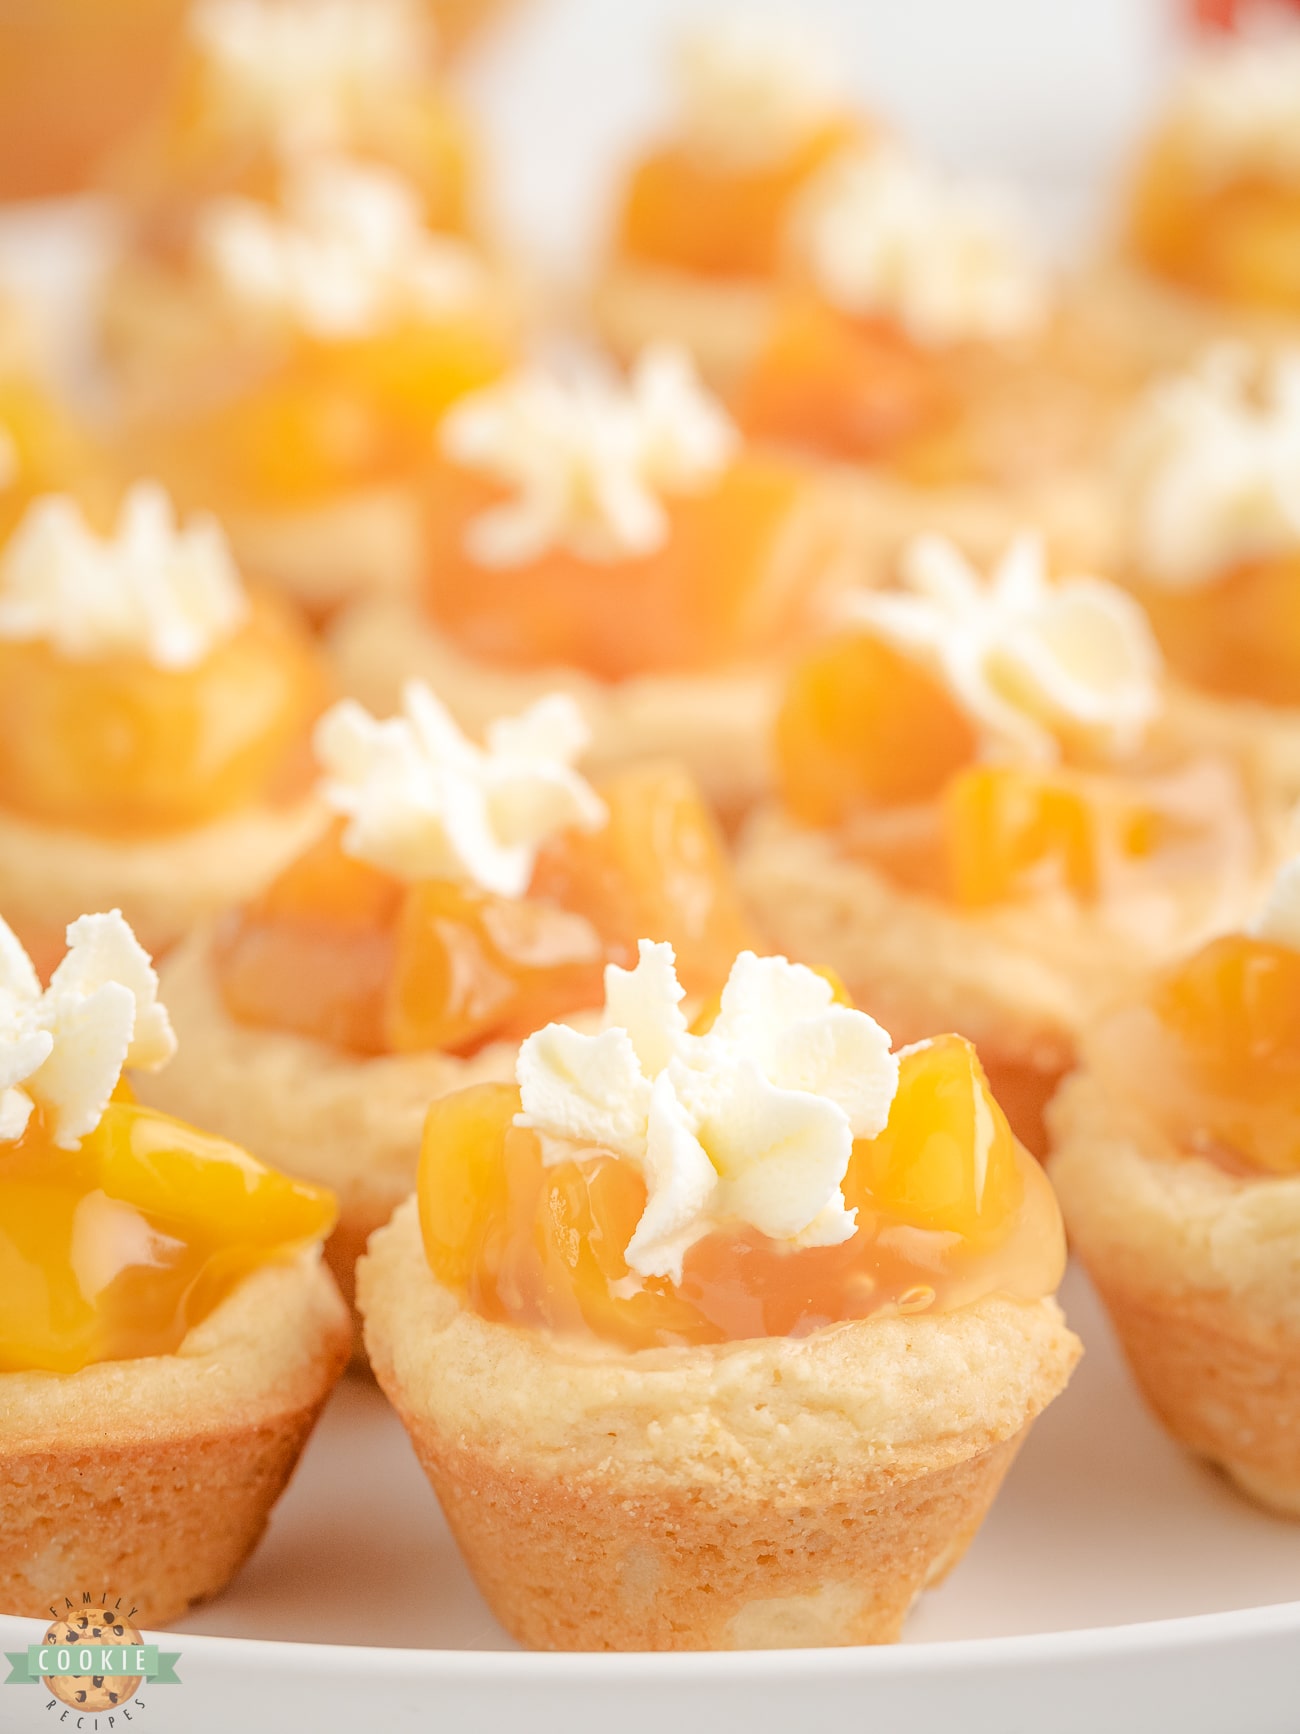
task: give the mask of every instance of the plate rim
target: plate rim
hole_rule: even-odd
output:
[[[601,1684],[631,1683],[650,1675],[658,1682],[752,1683],[763,1678],[826,1680],[859,1674],[897,1678],[975,1669],[983,1674],[1077,1662],[1104,1662],[1133,1657],[1169,1657],[1189,1648],[1203,1651],[1255,1640],[1300,1639],[1299,1599],[1247,1608],[1060,1631],[882,1645],[714,1652],[553,1652],[383,1647],[168,1632],[184,1654],[222,1668],[279,1674],[303,1669],[352,1676],[373,1672],[474,1682],[489,1675],[494,1683]],[[43,1621],[0,1613],[0,1640],[19,1639],[41,1630]]]

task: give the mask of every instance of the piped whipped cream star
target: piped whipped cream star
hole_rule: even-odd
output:
[[[1212,582],[1243,562],[1295,551],[1300,545],[1300,351],[1290,350],[1268,360],[1237,344],[1222,344],[1209,351],[1192,372],[1156,384],[1137,405],[1117,455],[1117,478],[1131,564],[1143,578],[1178,590]]]
[[[1192,160],[1207,189],[1256,175],[1292,186],[1300,182],[1300,29],[1287,26],[1221,39],[1201,51],[1186,68],[1171,105],[1170,120],[1185,141]]]
[[[345,148],[352,139],[358,117],[432,74],[435,42],[427,9],[416,0],[202,0],[190,13],[189,28],[214,104],[234,122],[287,152]]]
[[[740,436],[719,404],[700,384],[686,352],[662,342],[643,350],[625,387],[592,368],[563,381],[540,370],[528,370],[459,402],[443,421],[442,450],[454,463],[486,474],[510,489],[510,498],[473,519],[466,533],[466,549],[478,564],[493,568],[520,567],[559,547],[595,564],[649,555],[665,543],[670,529],[663,496],[704,491],[719,478],[737,448]]]
[[[200,663],[240,628],[248,613],[248,600],[222,531],[211,516],[197,514],[181,527],[166,492],[154,483],[140,483],[125,496],[114,530],[104,538],[94,533],[71,498],[50,495],[31,504],[0,558],[0,639],[46,642],[67,659],[91,661],[116,655],[139,656],[163,669],[188,669]]]
[[[83,916],[67,928],[68,951],[43,992],[33,965],[11,929],[0,919],[0,1143],[21,1138],[34,1111],[40,1109],[55,1144],[70,1149],[97,1126],[125,1067],[155,1071],[171,1058],[177,1044],[166,1011],[157,999],[158,979],[149,958],[119,912]]]
[[[1026,534],[1017,539],[986,581],[953,544],[938,536],[919,537],[904,552],[900,569],[903,591],[858,591],[844,604],[844,617],[932,670],[981,732],[984,752],[1050,762],[1066,741],[1118,756],[1135,749],[1161,705],[1159,652],[1143,611],[1124,591],[1101,579],[1085,575],[1049,582],[1041,538]]]
[[[440,879],[469,883],[506,897],[521,897],[527,889],[539,849],[552,836],[569,826],[597,830],[608,817],[604,804],[573,766],[588,742],[588,729],[575,703],[564,694],[546,696],[517,717],[496,719],[487,729],[484,748],[469,740],[427,686],[413,681],[403,689],[404,715],[379,721],[351,699],[334,706],[317,724],[314,746],[325,774],[323,793],[331,808],[348,819],[342,845],[350,853],[408,881]]]
[[[819,974],[781,958],[742,953],[732,968],[712,1030],[699,1037],[688,1032],[672,946],[642,940],[635,970],[607,967],[605,1027],[594,1037],[554,1023],[524,1041],[516,1065],[523,1106],[516,1123],[540,1133],[545,1162],[553,1166],[585,1151],[609,1151],[635,1165],[647,1183],[647,1204],[626,1251],[627,1264],[638,1275],[681,1281],[684,1254],[699,1240],[726,1224],[749,1224],[771,1239],[800,1247],[838,1245],[853,1236],[857,1213],[846,1208],[842,1188],[854,1141],[883,1131],[897,1087],[898,1067],[887,1033],[866,1014],[834,1003],[831,987]]]
[[[1254,938],[1300,951],[1300,855],[1290,860],[1281,867],[1263,907],[1248,930]]]
[[[196,220],[197,256],[226,291],[267,316],[289,320],[310,335],[333,341],[370,334],[407,317],[435,320],[460,312],[484,289],[487,273],[474,251],[463,240],[426,229],[417,192],[392,171],[338,159],[315,159],[286,172],[279,211],[250,198],[232,197],[212,201]]]
[[[738,9],[709,19],[684,32],[677,43],[675,67],[680,130],[689,148],[701,158],[740,170],[783,161],[840,108],[840,88],[833,68],[813,35],[795,20]]]
[[[1048,282],[1007,204],[990,190],[947,183],[892,145],[882,145],[834,158],[805,193],[793,225],[794,242],[827,300],[849,315],[893,320],[918,343],[937,347],[972,339],[1005,340],[1031,334],[1043,324],[1048,308]]]

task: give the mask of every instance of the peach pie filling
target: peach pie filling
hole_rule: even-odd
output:
[[[296,797],[307,791],[307,733],[323,699],[323,682],[310,643],[292,618],[269,600],[250,597],[247,619],[192,667],[161,667],[142,654],[112,654],[85,660],[69,658],[47,641],[0,639],[0,808],[39,822],[129,840],[189,829],[262,802]]]
[[[1058,891],[1089,904],[1131,886],[1135,879],[1212,869],[1218,858],[1220,822],[1214,803],[1233,798],[1219,766],[1125,767],[1123,774],[1088,763],[981,762],[975,729],[941,680],[903,652],[864,632],[835,640],[805,660],[792,679],[779,717],[775,740],[779,780],[786,809],[805,824],[839,832],[847,851],[869,861],[901,885],[973,910]]]
[[[255,1268],[288,1257],[328,1236],[336,1215],[332,1195],[265,1168],[236,1147],[134,1103],[121,1085],[95,1129],[69,1149],[55,1142],[43,1117],[35,1114],[17,1142],[0,1142],[0,1373],[36,1368],[68,1374],[93,1363],[168,1354]]]
[[[338,826],[281,874],[262,896],[228,921],[216,940],[215,969],[226,1007],[240,1021],[309,1035],[359,1054],[473,1051],[492,1039],[519,1039],[550,1019],[600,1003],[604,965],[631,960],[642,933],[671,936],[677,949],[684,983],[696,996],[716,990],[747,934],[746,921],[732,887],[720,834],[690,778],[676,767],[647,765],[612,774],[596,785],[609,815],[599,830],[564,829],[540,847],[525,896],[507,897],[471,884],[439,879],[409,883],[344,851]]]
[[[425,1251],[434,1276],[488,1320],[598,1338],[626,1349],[805,1334],[831,1324],[878,1315],[954,1309],[994,1293],[1028,1301],[1053,1291],[1062,1273],[1064,1249],[1059,1213],[1048,1181],[1012,1135],[969,1042],[945,1035],[904,1051],[888,1122],[877,1136],[856,1141],[842,1186],[844,1205],[858,1214],[851,1237],[836,1245],[795,1247],[744,1224],[720,1227],[686,1251],[679,1278],[636,1275],[625,1256],[647,1200],[646,1184],[634,1167],[597,1145],[547,1150],[537,1132],[515,1124],[521,1093],[511,1085],[481,1085],[435,1102],[426,1123],[419,1179],[419,1205]]]
[[[1142,1108],[1164,1131],[1174,1147],[1204,1155],[1238,1173],[1282,1175],[1300,1172],[1300,950],[1249,934],[1231,934],[1212,941],[1186,961],[1164,972],[1143,1000],[1114,1009],[1089,1036],[1085,1050],[1088,1067],[1109,1092]]]
[[[507,491],[450,464],[440,466],[430,481],[427,497],[429,533],[425,605],[430,617],[470,654],[509,668],[568,666],[614,682],[644,673],[706,670],[770,650],[798,620],[806,597],[832,552],[827,535],[809,532],[810,481],[804,467],[772,455],[746,452],[737,456],[709,486],[662,501],[666,527],[656,546],[612,560],[590,560],[560,542],[516,565],[485,569],[467,548],[466,527],[504,501]]]

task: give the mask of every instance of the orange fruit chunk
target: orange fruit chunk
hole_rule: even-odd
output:
[[[195,668],[158,669],[140,656],[71,662],[43,643],[0,640],[0,806],[42,822],[125,838],[185,830],[285,794],[306,769],[306,733],[324,698],[324,682],[312,643],[293,617],[266,598],[254,598],[248,620]]]
[[[889,1312],[954,1308],[993,1292],[1032,1300],[1055,1289],[1064,1265],[1064,1236],[1054,1196],[1040,1168],[1014,1140],[968,1042],[943,1036],[902,1055],[899,1090],[884,1133],[856,1144],[844,1184],[845,1200],[858,1213],[856,1234],[841,1246],[791,1250],[740,1224],[719,1228],[687,1252],[680,1286],[658,1278],[638,1280],[626,1265],[625,1251],[645,1204],[645,1186],[635,1168],[605,1151],[574,1149],[573,1159],[546,1168],[537,1136],[512,1124],[520,1099],[513,1085],[482,1085],[440,1100],[430,1109],[423,1140],[418,1188],[425,1252],[434,1276],[490,1320],[592,1335],[629,1349],[803,1333],[827,1324]]]
[[[861,810],[930,800],[975,756],[978,741],[968,720],[940,682],[920,665],[867,632],[840,635],[806,656],[790,678],[776,723],[774,742],[778,779],[786,807],[808,825],[827,827],[840,825]]]
[[[265,893],[227,922],[214,950],[217,977],[227,1009],[245,1022],[294,1031],[357,1052],[472,1051],[491,1039],[520,1038],[550,1020],[600,1003],[606,962],[633,963],[640,938],[668,939],[678,949],[680,978],[693,994],[714,991],[751,938],[717,828],[690,777],[675,766],[645,765],[611,775],[598,785],[609,811],[609,824],[596,832],[566,831],[551,841],[540,854],[528,895],[513,900],[442,880],[406,885],[345,853],[339,825],[284,872]]]
[[[633,170],[619,216],[615,247],[623,258],[706,276],[768,277],[779,266],[788,218],[796,197],[831,156],[863,134],[861,125],[838,118],[824,125],[778,163],[747,169],[711,163],[685,147],[669,145],[647,157]]]
[[[426,494],[428,533],[425,597],[429,613],[469,654],[506,667],[570,666],[614,682],[647,672],[708,668],[760,653],[797,622],[810,589],[823,574],[834,547],[832,526],[823,537],[802,535],[813,483],[806,466],[771,453],[746,452],[705,493],[668,498],[669,535],[655,553],[610,563],[588,562],[559,547],[520,567],[488,571],[474,563],[464,548],[468,522],[502,498],[489,483],[444,463],[434,469]]]
[[[950,895],[962,907],[980,907],[1043,891],[1062,890],[1085,902],[1097,899],[1112,869],[1150,856],[1158,846],[1163,828],[1161,817],[1136,795],[1129,797],[1115,786],[1062,772],[989,765],[972,767],[953,779],[943,795],[943,825]]]
[[[597,778],[595,785],[607,807],[608,823],[597,831],[566,833],[540,851],[531,892],[587,917],[601,936],[609,960],[631,968],[641,939],[670,940],[676,954],[678,979],[690,996],[704,995],[721,988],[739,951],[753,946],[754,936],[734,881],[726,846],[716,822],[689,772],[673,762],[646,762]]]
[[[916,480],[939,481],[948,467],[960,468],[959,452],[939,462],[936,454],[952,446],[961,401],[953,387],[951,355],[924,351],[889,322],[850,317],[809,293],[791,293],[778,312],[766,342],[738,394],[737,413],[742,426],[752,438],[792,443],[849,460],[884,461],[924,471],[926,446],[932,447],[928,475],[918,473]]]
[[[1137,177],[1130,206],[1129,235],[1134,252],[1152,269],[1202,294],[1240,306],[1294,313],[1300,306],[1300,193],[1281,182],[1255,176],[1207,186],[1199,153],[1172,128],[1155,140]]]
[[[220,990],[229,1013],[244,1022],[290,1031],[362,1054],[381,1054],[387,1046],[386,1006],[396,951],[395,935],[405,888],[394,878],[347,854],[341,846],[341,822],[287,867],[260,896],[224,921],[215,938],[213,961]]]
[[[599,934],[584,916],[537,898],[513,899],[440,880],[411,887],[405,897],[397,929],[395,961],[386,1001],[386,1043],[394,1052],[471,1051],[490,1039],[519,1039],[563,1014],[601,1003],[605,949]]]
[[[1300,554],[1258,561],[1238,568],[1212,583],[1179,590],[1140,581],[1133,584],[1171,666],[1190,683],[1228,697],[1240,697],[1277,705],[1300,705],[1300,608],[1295,603],[1300,590]]]
[[[107,1108],[98,1127],[70,1152],[51,1144],[37,1116],[17,1143],[0,1144],[0,1373],[34,1368],[66,1373],[96,1362],[169,1354],[254,1268],[290,1256],[329,1234],[337,1213],[332,1195],[264,1167],[241,1150],[118,1095]]]
[[[1218,938],[1161,977],[1147,1000],[1115,1009],[1088,1037],[1087,1062],[1103,1084],[1149,1110],[1178,1144],[1224,1160],[1229,1166],[1279,1174],[1300,1172],[1300,952],[1239,933]]]

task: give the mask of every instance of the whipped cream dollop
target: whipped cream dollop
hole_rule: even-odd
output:
[[[327,804],[348,820],[342,845],[351,854],[408,881],[443,879],[472,884],[505,897],[519,897],[527,890],[539,848],[555,833],[572,826],[597,830],[608,817],[604,804],[573,766],[588,743],[589,731],[574,701],[562,693],[547,696],[516,717],[498,719],[488,726],[483,748],[468,739],[427,685],[410,681],[403,690],[403,715],[379,721],[353,700],[344,700],[327,712],[316,727],[315,748],[326,777],[322,788]]]
[[[148,957],[119,911],[83,916],[67,928],[67,952],[43,992],[33,964],[11,929],[0,918],[0,1143],[21,1138],[34,1111],[41,1110],[55,1144],[70,1149],[97,1126],[125,1067],[155,1071],[171,1058],[177,1045],[168,1016],[157,997],[158,978]]]
[[[434,64],[434,37],[427,7],[414,0],[201,0],[189,13],[189,35],[200,59],[213,105],[243,128],[290,152],[344,148],[351,139],[358,115],[431,75]]]
[[[1185,69],[1171,103],[1170,121],[1182,137],[1192,165],[1208,189],[1253,176],[1292,185],[1300,183],[1300,29],[1283,25],[1260,32],[1221,37],[1198,53]]]
[[[721,476],[739,445],[739,434],[721,406],[700,384],[688,354],[676,345],[658,342],[641,353],[625,385],[591,366],[564,379],[532,368],[462,400],[448,414],[441,427],[442,450],[455,464],[483,473],[508,488],[510,497],[476,517],[466,530],[466,550],[479,565],[495,569],[525,565],[558,547],[590,563],[612,563],[653,553],[667,541],[670,526],[664,496],[703,492]]]
[[[742,171],[784,161],[842,107],[842,92],[832,64],[814,35],[794,19],[737,8],[699,23],[680,34],[673,63],[681,136],[692,153],[712,163]]]
[[[516,1122],[539,1133],[547,1165],[607,1150],[635,1165],[648,1186],[646,1207],[625,1253],[628,1265],[637,1275],[681,1281],[683,1257],[692,1245],[725,1224],[748,1224],[772,1239],[800,1247],[839,1245],[854,1234],[857,1212],[847,1210],[841,1189],[855,1140],[883,1131],[897,1087],[898,1067],[887,1033],[866,1014],[834,1003],[828,981],[801,965],[744,952],[735,960],[711,1031],[697,1036],[688,1031],[672,946],[641,940],[636,969],[607,966],[604,1028],[594,1037],[554,1023],[524,1041],[516,1064],[523,1108]]]
[[[844,617],[930,669],[942,682],[980,732],[985,753],[1052,761],[1065,741],[1117,756],[1135,749],[1161,706],[1161,658],[1145,614],[1134,600],[1115,585],[1090,575],[1049,580],[1042,539],[1029,533],[1016,539],[986,581],[952,543],[938,536],[919,537],[905,549],[900,565],[901,591],[858,591],[844,603]]]
[[[125,496],[114,531],[101,537],[89,527],[76,503],[64,496],[48,496],[31,504],[0,558],[0,639],[46,642],[67,659],[89,661],[120,655],[141,657],[162,669],[181,670],[196,666],[238,630],[248,615],[248,601],[224,535],[213,517],[198,514],[180,526],[167,493],[154,483],[140,483]]]
[[[1265,358],[1238,344],[1222,344],[1209,351],[1191,372],[1155,384],[1137,404],[1117,451],[1116,477],[1129,561],[1142,578],[1177,590],[1213,582],[1244,562],[1296,551],[1300,544],[1300,349]]]
[[[1300,855],[1282,865],[1260,912],[1248,930],[1254,938],[1300,951]]]
[[[472,248],[458,237],[434,233],[425,227],[419,193],[391,170],[335,158],[319,158],[285,171],[279,210],[252,199],[232,196],[211,201],[197,217],[195,239],[199,260],[226,292],[266,316],[287,320],[314,337],[336,340],[369,335],[404,318],[435,320],[460,312],[485,290],[487,270]]]
[[[940,346],[971,340],[1008,340],[1034,333],[1043,323],[1049,306],[1048,280],[1008,205],[992,190],[949,183],[894,146],[884,145],[835,157],[808,189],[793,220],[793,243],[827,300],[849,315],[892,320],[921,345]]]

